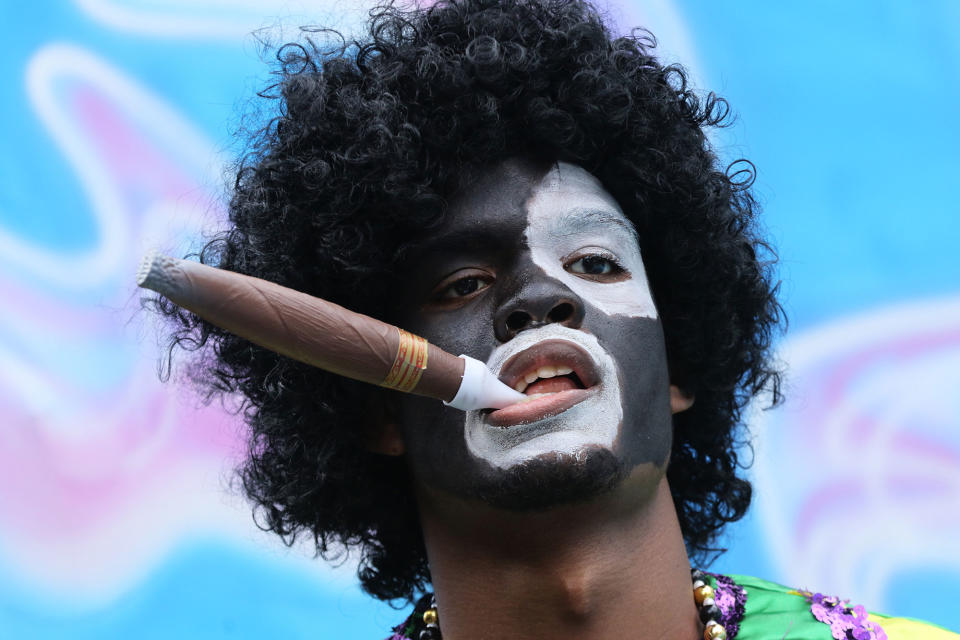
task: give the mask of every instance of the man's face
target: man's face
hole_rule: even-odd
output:
[[[500,378],[534,399],[496,411],[461,412],[429,399],[407,395],[400,398],[399,417],[411,470],[420,486],[509,508],[536,508],[586,498],[610,489],[642,466],[655,477],[662,476],[670,450],[672,430],[664,340],[633,228],[596,178],[578,166],[561,163],[546,167],[513,159],[482,173],[453,199],[445,221],[417,248],[400,312],[400,325],[453,354],[465,354],[486,362]]]

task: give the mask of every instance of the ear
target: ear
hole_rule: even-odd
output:
[[[682,412],[688,409],[694,404],[695,398],[692,394],[688,394],[675,385],[670,384],[670,401],[671,413],[676,414]]]
[[[370,399],[369,405],[371,409],[369,422],[365,426],[365,446],[371,452],[391,456],[399,456],[405,453],[405,444],[399,424],[395,417],[396,413],[392,404],[386,394],[381,392],[373,395]]]

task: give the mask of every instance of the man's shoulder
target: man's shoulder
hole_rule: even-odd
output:
[[[884,640],[960,640],[960,635],[934,625],[913,619],[888,616],[869,611],[863,606],[840,597],[789,587],[751,576],[738,575],[714,576],[719,581],[726,579],[744,590],[744,607],[737,634],[729,636],[738,640],[762,640],[786,638],[790,640]]]
[[[728,640],[960,640],[960,635],[937,626],[913,619],[887,616],[870,611],[841,597],[792,588],[755,577],[735,574],[728,575],[707,573],[714,591],[715,602],[721,613],[720,622],[726,630]],[[432,594],[426,594],[418,602],[406,620],[395,628],[387,640],[419,640],[420,634],[426,627],[423,616],[430,608]]]

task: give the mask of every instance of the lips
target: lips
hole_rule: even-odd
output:
[[[484,420],[490,425],[504,427],[530,423],[562,413],[595,393],[600,376],[592,357],[582,348],[567,340],[551,339],[538,343],[511,357],[504,363],[499,376],[505,383],[533,398],[489,413]]]

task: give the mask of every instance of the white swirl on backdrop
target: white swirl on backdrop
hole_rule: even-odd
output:
[[[929,569],[960,572],[957,533],[960,528],[960,340],[960,296],[911,302],[836,321],[788,339],[780,354],[789,366],[788,402],[779,410],[758,414],[752,427],[757,437],[755,468],[757,518],[784,580],[790,584],[842,595],[881,611],[891,602],[887,599],[898,575]]]

